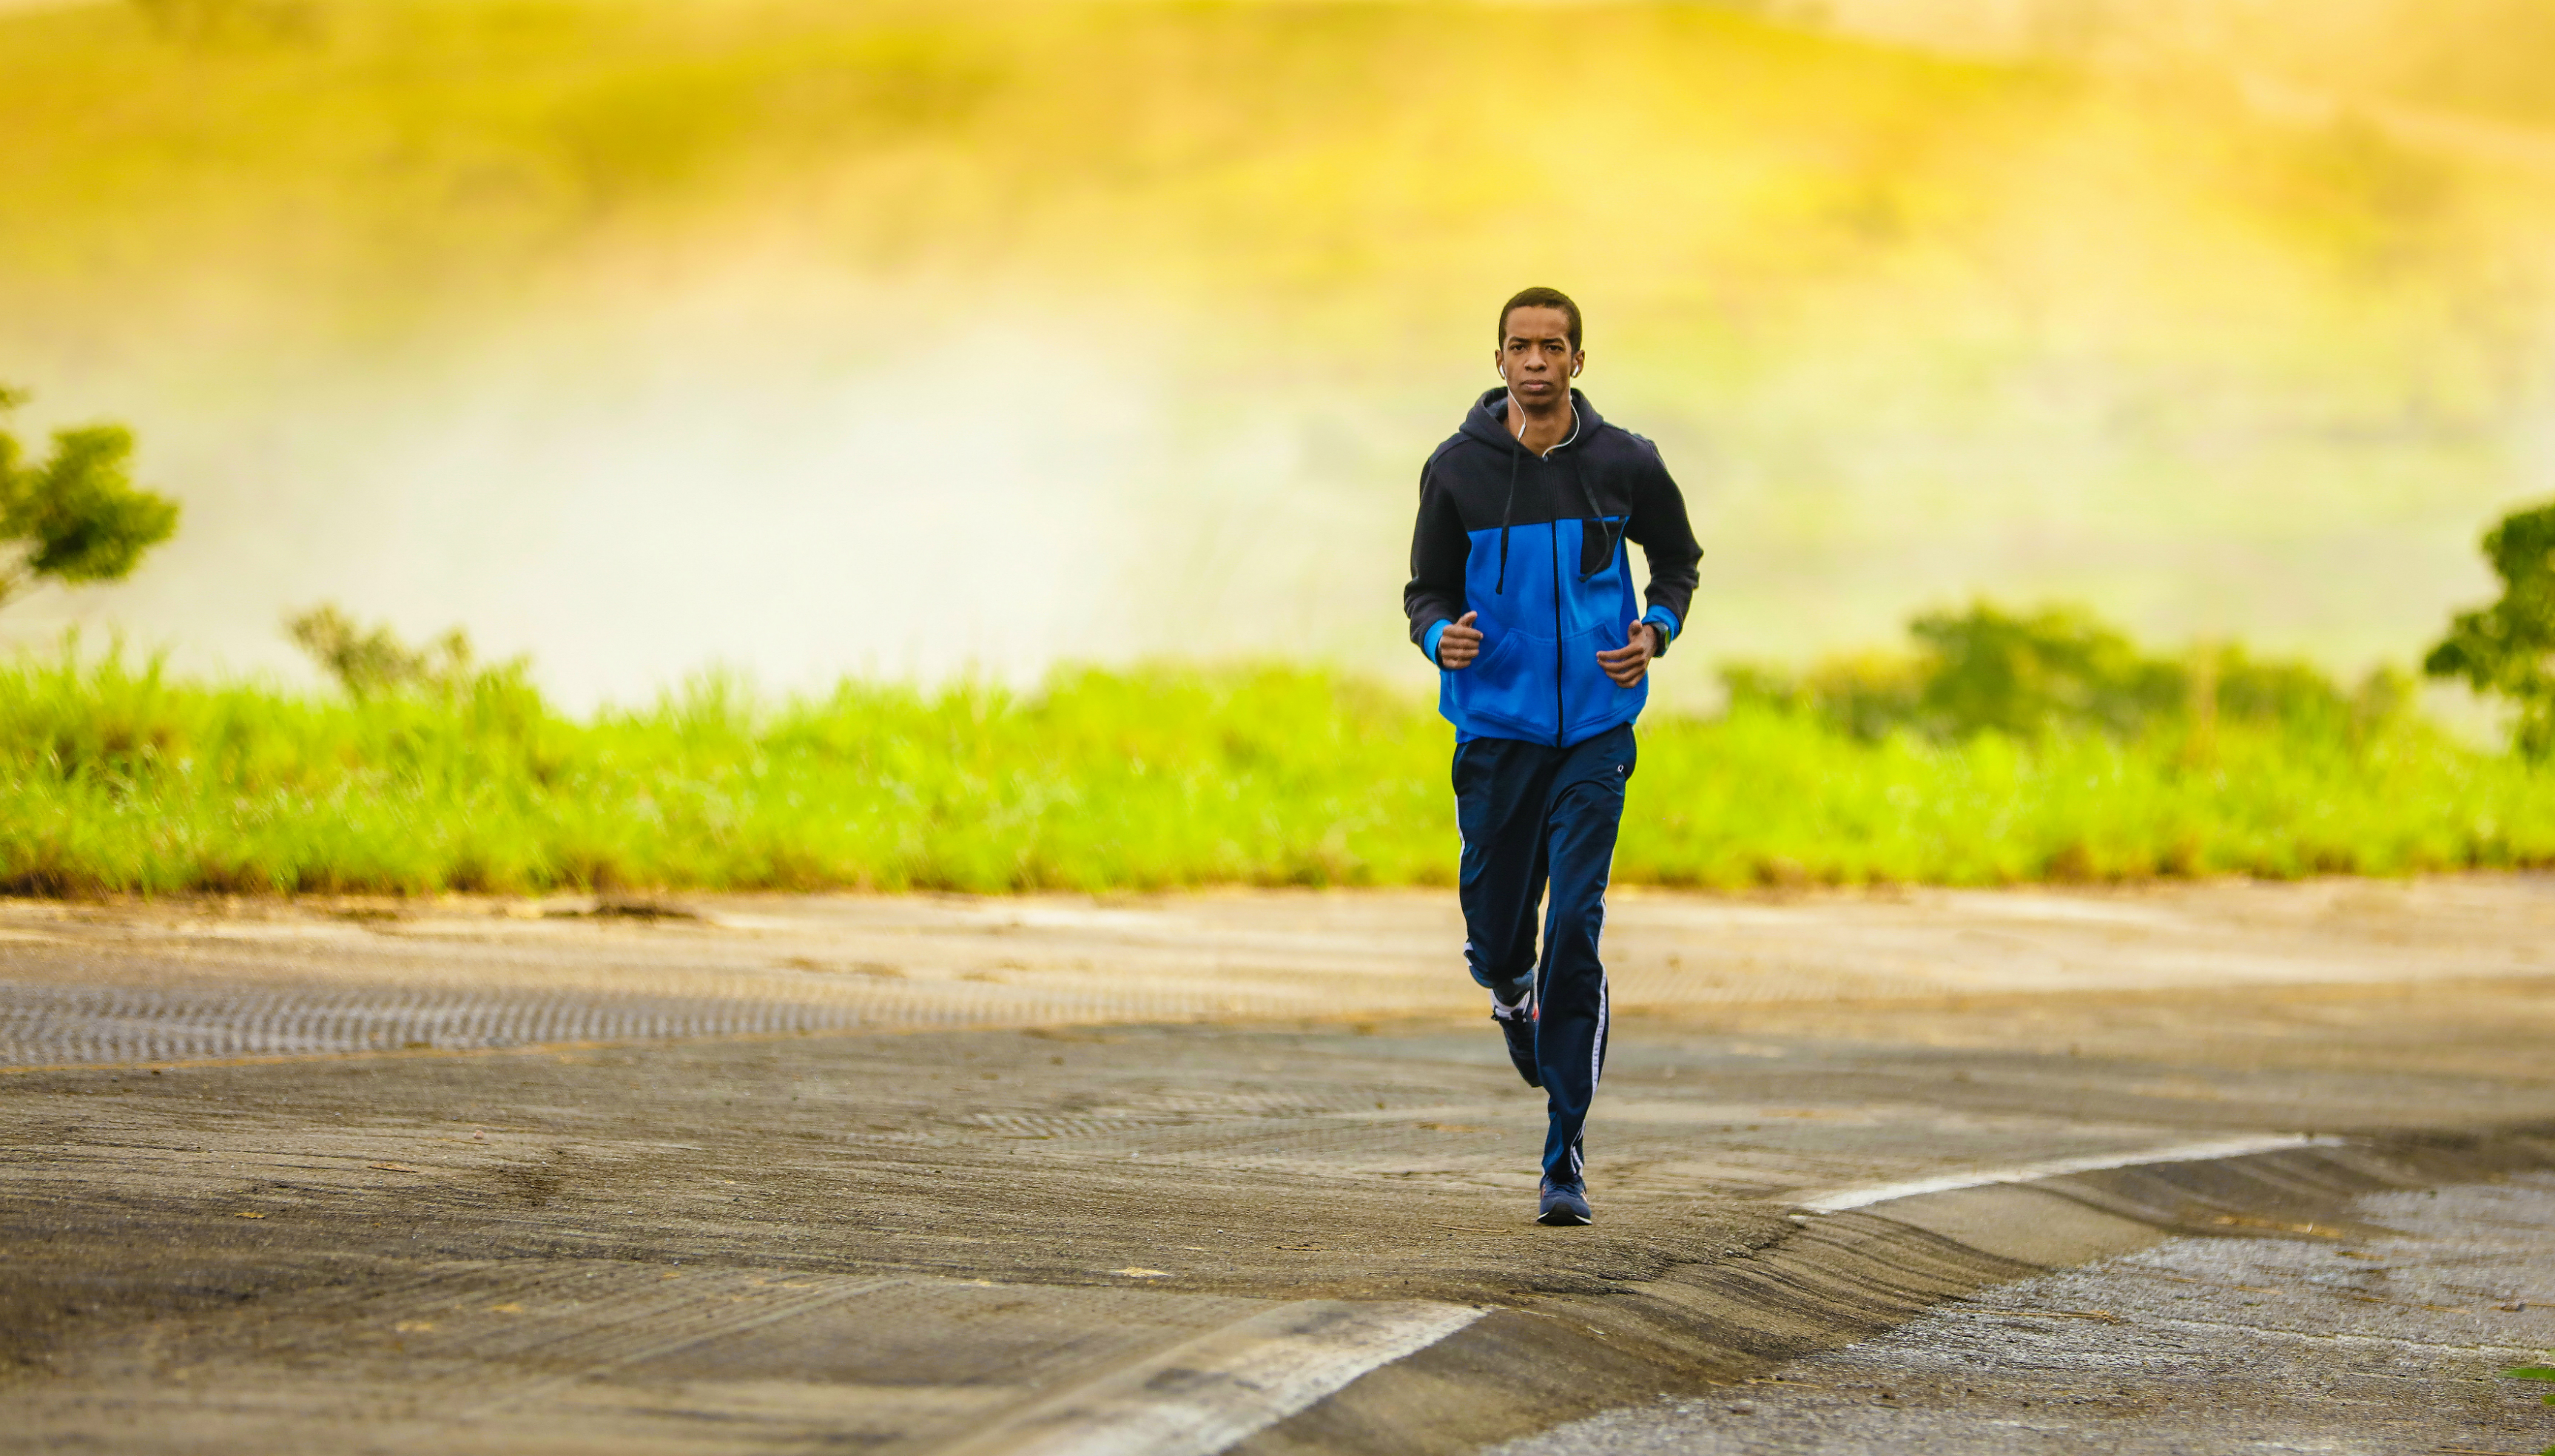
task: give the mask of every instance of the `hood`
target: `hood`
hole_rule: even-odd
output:
[[[1523,452],[1523,447],[1508,429],[1505,421],[1508,392],[1504,386],[1487,390],[1466,414],[1459,428],[1462,434],[1513,452]],[[1581,392],[1573,388],[1570,394],[1578,428],[1565,443],[1583,441],[1604,425],[1604,422]]]

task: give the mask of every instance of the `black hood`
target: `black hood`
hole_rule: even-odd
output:
[[[1509,392],[1504,386],[1487,390],[1466,414],[1459,428],[1462,435],[1512,451],[1522,453],[1525,447],[1508,430],[1505,418]],[[1604,421],[1577,389],[1572,388],[1570,395],[1577,427],[1562,442],[1566,445],[1584,442],[1604,426]]]

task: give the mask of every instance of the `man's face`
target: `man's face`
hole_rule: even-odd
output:
[[[1513,395],[1522,404],[1531,405],[1567,398],[1571,379],[1585,356],[1569,343],[1569,316],[1562,308],[1547,306],[1521,306],[1511,310],[1505,323],[1503,341],[1497,362]]]

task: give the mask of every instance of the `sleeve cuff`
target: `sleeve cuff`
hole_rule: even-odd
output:
[[[1651,605],[1642,620],[1659,628],[1664,635],[1659,648],[1662,653],[1681,632],[1681,622],[1674,612],[1662,606]]]
[[[1441,619],[1428,628],[1424,634],[1421,643],[1424,654],[1432,664],[1438,664],[1438,649],[1440,637],[1445,629],[1452,624],[1449,620]]]

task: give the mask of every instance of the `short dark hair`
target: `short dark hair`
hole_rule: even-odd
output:
[[[1574,352],[1582,348],[1582,316],[1578,305],[1566,294],[1548,287],[1529,287],[1514,295],[1503,306],[1499,315],[1497,336],[1500,346],[1505,347],[1508,319],[1517,308],[1529,306],[1559,308],[1567,315],[1569,341]]]

